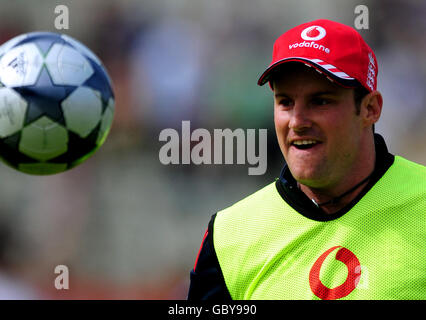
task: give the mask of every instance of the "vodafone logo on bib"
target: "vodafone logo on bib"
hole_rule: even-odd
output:
[[[301,37],[303,40],[310,41],[317,41],[325,37],[326,33],[326,31],[323,27],[319,26],[311,26],[309,27],[304,29],[301,33]]]
[[[360,280],[361,270],[360,262],[354,253],[347,249],[341,246],[335,246],[324,252],[315,262],[310,271],[309,280],[310,287],[313,293],[322,300],[334,300],[342,298],[350,294],[357,286]],[[335,259],[345,264],[348,272],[347,277],[344,283],[334,288],[329,288],[324,285],[320,279],[320,271],[325,259],[337,248],[337,253]]]

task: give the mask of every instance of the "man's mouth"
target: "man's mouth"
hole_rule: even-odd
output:
[[[306,139],[308,140],[297,140],[292,142],[291,145],[300,150],[306,150],[312,148],[321,143],[320,141],[312,140]]]

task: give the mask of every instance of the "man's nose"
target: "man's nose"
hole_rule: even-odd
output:
[[[303,102],[296,102],[291,112],[289,124],[289,128],[295,131],[300,131],[304,129],[309,128],[312,126],[312,121],[310,120],[309,111],[305,103]]]

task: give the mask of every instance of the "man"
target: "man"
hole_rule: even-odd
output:
[[[188,300],[226,299],[426,299],[426,252],[424,248],[426,236],[426,172],[425,167],[389,153],[382,137],[374,132],[374,124],[379,120],[382,108],[382,95],[376,90],[378,69],[375,55],[356,30],[345,25],[327,20],[316,20],[296,27],[281,35],[274,44],[272,63],[260,77],[258,85],[268,82],[274,94],[274,120],[279,144],[286,162],[278,180],[212,217],[205,235],[191,275]]]

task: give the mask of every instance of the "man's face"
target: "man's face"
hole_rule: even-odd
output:
[[[282,152],[294,178],[301,183],[312,188],[327,189],[337,185],[353,167],[359,156],[363,128],[361,117],[356,114],[353,89],[346,89],[332,82],[315,70],[298,64],[285,69],[285,73],[281,72],[273,81],[274,95],[274,121],[279,144]]]

